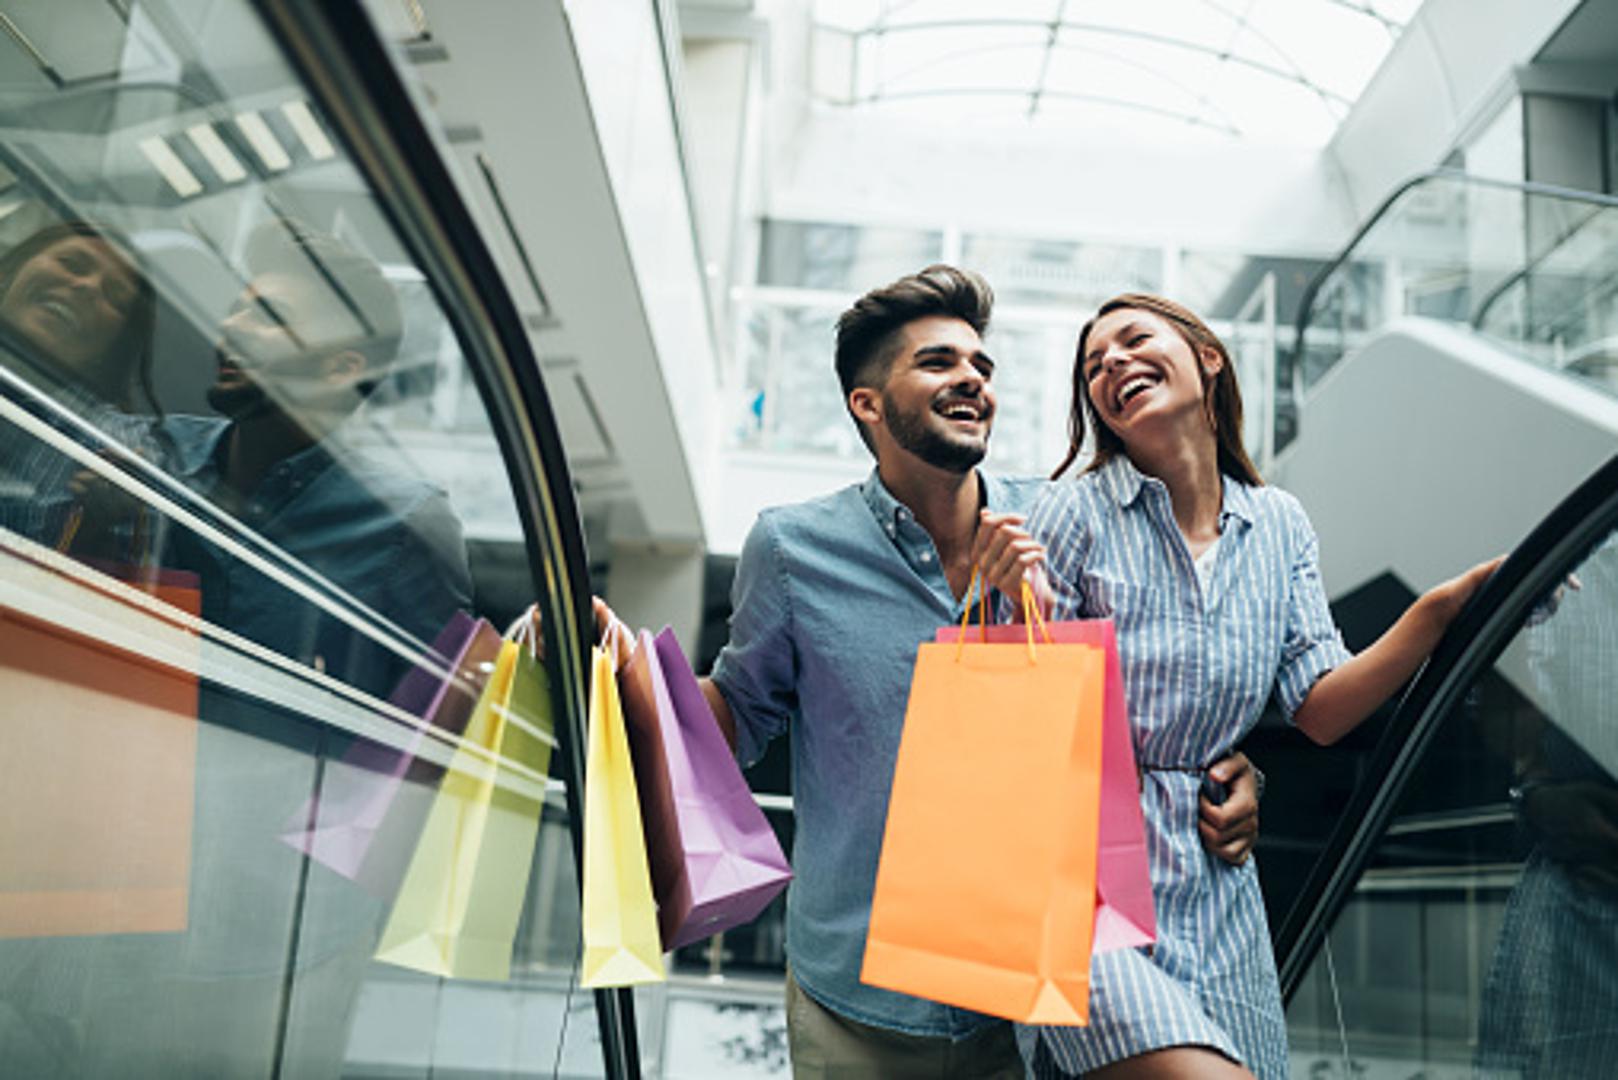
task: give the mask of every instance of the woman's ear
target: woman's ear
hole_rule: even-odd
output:
[[[857,387],[848,394],[848,407],[852,415],[860,422],[872,425],[879,423],[883,420],[880,392],[873,388]]]
[[[1203,372],[1210,377],[1218,374],[1224,368],[1224,359],[1217,349],[1207,346],[1203,346],[1198,351]]]

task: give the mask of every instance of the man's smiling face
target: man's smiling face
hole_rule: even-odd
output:
[[[907,323],[900,331],[901,343],[880,393],[883,421],[897,446],[936,467],[962,473],[976,466],[986,454],[996,406],[992,380],[995,364],[985,351],[979,334],[964,320],[943,316],[930,316]]]

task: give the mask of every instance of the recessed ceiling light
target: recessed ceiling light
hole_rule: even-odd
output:
[[[282,112],[312,157],[317,160],[327,160],[336,156],[336,150],[315,118],[306,102],[299,100],[285,102],[281,107]]]
[[[252,111],[236,114],[235,123],[265,167],[272,171],[282,171],[290,166],[291,160],[262,117]]]
[[[188,198],[201,192],[204,186],[161,137],[153,136],[140,140],[138,146],[142,153],[164,178],[176,195],[182,198]]]
[[[227,183],[236,183],[247,177],[246,169],[230,150],[210,124],[197,124],[188,128],[186,133],[191,142],[207,161],[221,180]]]

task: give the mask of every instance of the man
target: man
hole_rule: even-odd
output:
[[[917,646],[943,624],[960,621],[976,527],[983,513],[1020,514],[1032,501],[1041,482],[991,477],[979,472],[995,415],[994,362],[983,347],[993,296],[981,277],[951,267],[934,266],[865,295],[838,319],[836,366],[848,408],[877,464],[867,481],[819,499],[764,511],[747,539],[737,568],[731,636],[703,689],[743,764],[758,760],[770,738],[791,732],[795,816],[794,883],[789,892],[787,1012],[792,1061],[797,1077],[1021,1077],[1025,1073],[1008,1025],[995,1019],[862,984],[859,977],[888,797]],[[1246,761],[1237,754],[1209,771],[1235,788],[1224,806],[1202,805],[1209,848],[1234,862],[1244,859],[1256,829],[1255,787]]]
[[[206,396],[222,418],[173,417],[164,425],[178,448],[178,473],[220,509],[420,641],[431,641],[450,614],[470,603],[471,582],[460,524],[441,490],[417,477],[375,462],[344,444],[338,432],[385,372],[400,342],[401,320],[397,296],[374,262],[331,238],[285,220],[262,227],[249,245],[250,282],[221,324],[216,377]],[[361,630],[285,589],[250,561],[198,541],[185,554],[203,573],[204,617],[366,691],[385,696],[408,665],[369,628]]]

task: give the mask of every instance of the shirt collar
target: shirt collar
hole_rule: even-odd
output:
[[[1126,455],[1118,454],[1100,470],[1100,479],[1105,489],[1121,507],[1129,507],[1139,499],[1149,480],[1161,486],[1161,481],[1149,478],[1138,469]],[[1250,526],[1254,520],[1254,498],[1247,484],[1221,473],[1222,493],[1221,526],[1227,518],[1235,517]]]
[[[179,472],[195,481],[214,482],[221,475],[226,437],[234,426],[229,420],[211,418],[207,424],[198,426],[191,440],[181,444]],[[316,442],[282,460],[268,475],[281,477],[285,481],[311,478],[325,469],[338,455],[328,439]]]
[[[874,467],[866,480],[860,486],[861,493],[879,524],[885,528],[890,525],[897,525],[914,518],[913,512],[904,506],[885,486],[880,477],[879,470]],[[1008,497],[1003,480],[986,475],[980,469],[977,473],[984,505],[993,508],[1003,505]]]

